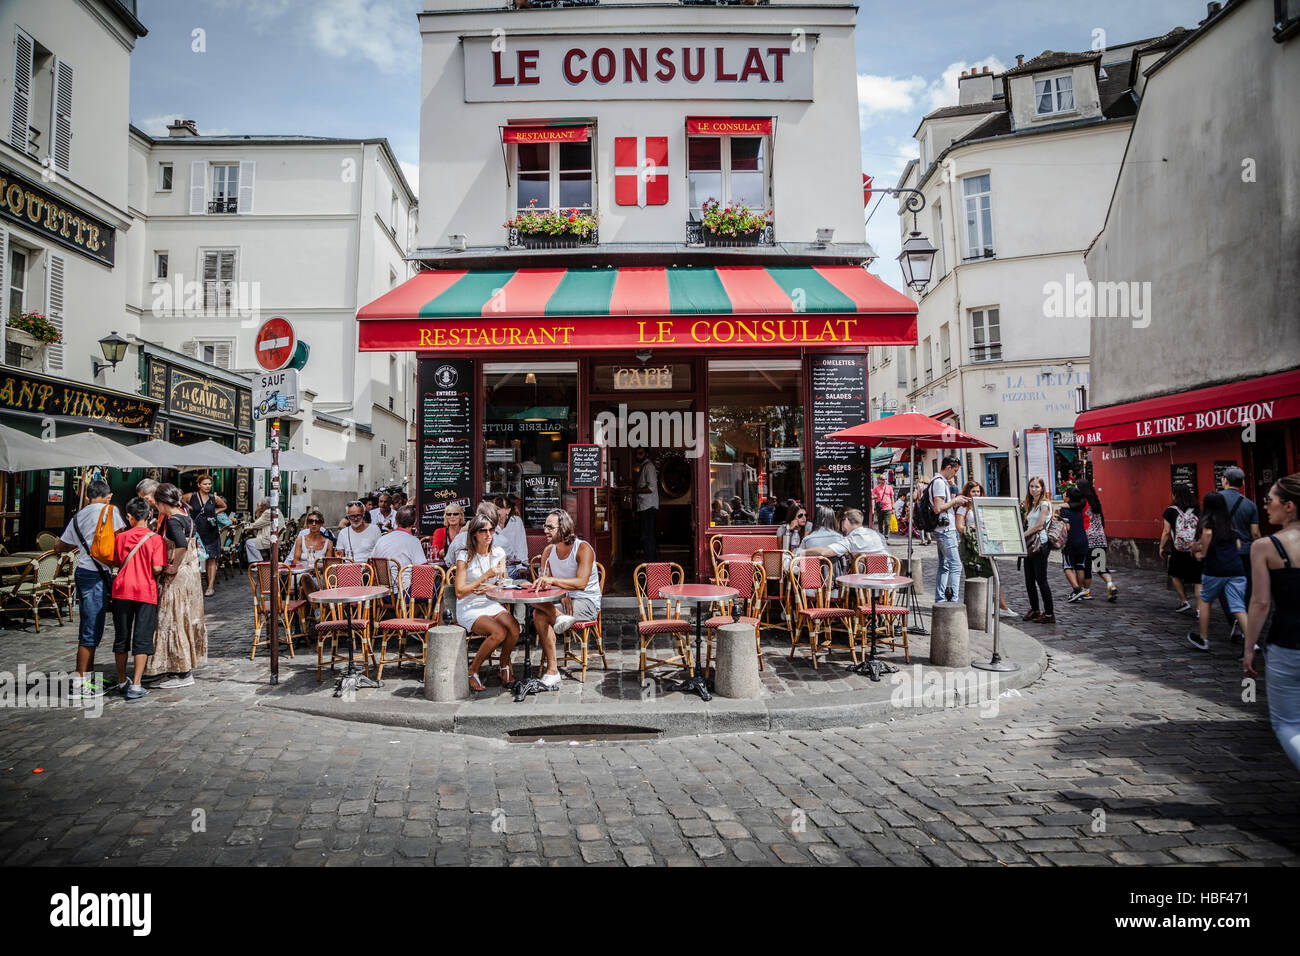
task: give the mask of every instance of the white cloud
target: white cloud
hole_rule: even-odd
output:
[[[413,71],[418,67],[420,52],[418,28],[410,4],[401,0],[320,0],[310,15],[312,40],[321,51],[331,56],[342,58],[358,56],[386,74]]]
[[[409,185],[417,197],[419,196],[419,168],[418,164],[401,161],[399,161],[399,166]]]
[[[863,125],[868,125],[881,114],[896,113],[912,113],[919,120],[920,116],[944,106],[956,105],[958,98],[958,80],[962,71],[987,66],[997,74],[1007,68],[997,57],[990,56],[974,64],[962,61],[949,64],[937,79],[931,80],[919,75],[897,77],[863,74],[857,76],[858,101]]]
[[[928,91],[926,112],[943,107],[956,105],[958,101],[958,84],[961,72],[973,69],[981,70],[987,66],[993,74],[1004,72],[1007,68],[996,56],[989,56],[975,63],[960,61],[950,64],[943,72],[940,79],[931,85]],[[995,93],[999,89],[995,83]]]

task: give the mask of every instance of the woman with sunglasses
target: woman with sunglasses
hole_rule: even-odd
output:
[[[459,533],[465,529],[464,510],[460,504],[447,505],[444,511],[444,526],[435,530],[431,543],[432,557],[434,561],[441,562],[446,555],[448,546],[453,542]]]
[[[321,558],[332,557],[334,553],[334,546],[322,532],[324,520],[323,515],[318,509],[312,508],[305,513],[303,523],[306,532],[299,535],[295,541],[291,559],[291,564],[303,566],[299,583],[299,595],[304,596],[319,588],[319,582],[315,581],[314,570],[316,561]]]
[[[800,504],[796,503],[787,509],[779,536],[781,549],[792,553],[800,549],[807,527],[807,510]]]
[[[482,515],[475,515],[466,529],[467,547],[457,552],[455,570],[456,620],[472,636],[480,636],[484,638],[468,670],[470,689],[477,692],[486,689],[479,675],[480,666],[500,647],[501,651],[501,678],[503,685],[511,683],[510,657],[519,636],[519,623],[505,607],[487,597],[488,590],[501,585],[507,579],[505,550],[493,544],[495,523]]]

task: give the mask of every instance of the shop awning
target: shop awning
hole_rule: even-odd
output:
[[[768,117],[689,116],[686,121],[688,134],[713,135],[725,134],[740,135],[766,135],[772,133],[772,119]]]
[[[916,341],[916,303],[858,266],[776,266],[752,265],[714,268],[655,267],[441,271],[424,271],[358,311],[361,351],[414,350],[470,351],[544,347],[603,349],[652,348],[733,348],[909,344]]]
[[[1300,416],[1300,369],[1242,381],[1088,411],[1077,417],[1074,428],[1076,441],[1079,445],[1092,445],[1170,436],[1223,428],[1242,428],[1253,422],[1262,423]]]

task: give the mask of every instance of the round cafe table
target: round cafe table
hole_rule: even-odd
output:
[[[913,579],[905,576],[888,574],[844,574],[836,577],[837,583],[849,587],[869,590],[870,614],[868,625],[871,631],[871,646],[868,658],[858,664],[849,666],[849,670],[868,677],[875,682],[879,682],[881,673],[896,673],[898,668],[876,658],[875,596],[877,591],[897,591],[912,584]]]
[[[693,603],[696,607],[695,675],[677,684],[672,690],[683,692],[695,692],[705,701],[711,700],[711,694],[701,670],[702,654],[702,617],[705,606],[717,602],[730,600],[739,596],[738,589],[725,586],[701,584],[684,584],[666,586],[660,590],[659,597],[675,601]]]
[[[559,603],[566,594],[565,590],[557,587],[537,588],[527,585],[517,587],[495,587],[486,592],[487,597],[501,604],[528,606]],[[531,653],[535,632],[531,614],[526,613],[522,633],[525,656],[522,678],[512,685],[515,702],[522,702],[529,694],[544,693],[549,689],[541,680],[531,676]]]
[[[361,688],[381,687],[382,683],[362,674],[358,674],[355,669],[352,625],[354,607],[382,597],[388,593],[388,588],[373,586],[360,587],[341,587],[314,591],[307,597],[310,602],[323,605],[344,605],[348,627],[347,637],[349,654],[347,671],[338,681],[333,697],[342,697],[345,691],[354,691]]]

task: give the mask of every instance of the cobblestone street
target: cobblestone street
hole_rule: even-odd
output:
[[[1050,664],[1042,680],[1000,699],[996,716],[970,707],[853,728],[571,745],[508,742],[307,717],[257,706],[265,693],[265,656],[248,663],[247,591],[241,580],[224,581],[211,607],[212,659],[191,689],[154,693],[138,704],[110,698],[100,719],[58,709],[12,709],[0,713],[0,862],[11,865],[303,864],[772,864],[1037,865],[1108,864],[1295,864],[1300,861],[1300,784],[1269,729],[1265,699],[1244,703],[1237,649],[1216,617],[1214,653],[1194,652],[1182,638],[1195,619],[1173,615],[1174,599],[1154,572],[1119,571],[1120,601],[1057,606],[1059,625],[1031,631],[1048,649]],[[74,629],[43,626],[41,631],[0,632],[3,670],[70,667]],[[1023,586],[1008,566],[1010,605],[1024,610]],[[111,633],[100,652],[101,670],[111,659]],[[1069,593],[1054,566],[1051,584]]]

